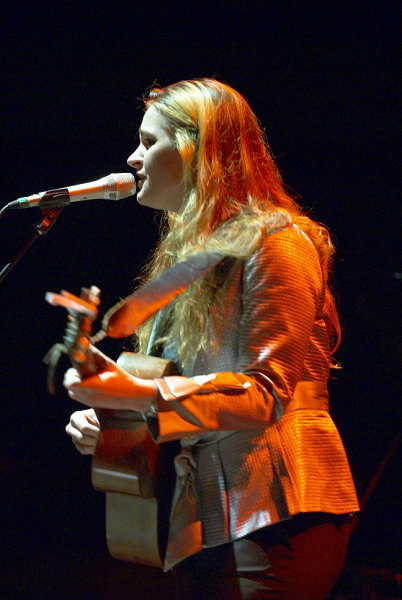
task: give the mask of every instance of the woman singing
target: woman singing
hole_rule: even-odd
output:
[[[173,569],[178,599],[254,599],[323,600],[340,574],[348,541],[350,515],[359,509],[351,473],[338,432],[328,412],[327,382],[331,365],[331,354],[339,345],[340,327],[328,280],[334,250],[326,227],[311,220],[287,193],[258,121],[243,97],[232,88],[213,79],[199,79],[153,89],[146,100],[139,145],[128,160],[138,179],[138,203],[165,212],[164,233],[147,269],[148,282],[198,252],[220,253],[224,258],[141,326],[137,333],[139,351],[175,360],[182,375],[148,380],[133,377],[94,348],[99,373],[83,380],[73,368],[66,373],[65,384],[71,397],[90,408],[73,414],[66,430],[81,453],[94,453],[100,429],[94,408],[125,409],[144,413],[156,443],[179,440],[181,450],[174,460],[177,479],[167,526],[169,531],[164,563],[165,570]]]

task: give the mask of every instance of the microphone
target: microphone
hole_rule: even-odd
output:
[[[20,198],[9,203],[6,207],[14,209],[23,209],[37,206],[42,209],[52,208],[56,208],[68,205],[72,202],[103,199],[110,200],[119,200],[135,194],[136,190],[136,183],[133,174],[129,173],[113,173],[98,180],[91,182],[43,192]]]

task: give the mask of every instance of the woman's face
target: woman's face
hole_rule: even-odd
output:
[[[138,183],[137,201],[142,205],[157,209],[177,212],[180,208],[184,198],[183,169],[183,163],[180,155],[168,133],[167,123],[164,117],[151,105],[146,112],[143,118],[139,133],[140,137],[140,144],[127,161],[129,166],[135,169]]]

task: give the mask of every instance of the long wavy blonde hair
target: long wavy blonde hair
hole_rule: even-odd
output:
[[[161,240],[145,270],[144,281],[153,279],[165,270],[200,249],[218,250],[226,255],[243,259],[251,255],[261,243],[264,235],[289,223],[296,223],[309,237],[317,249],[326,283],[324,310],[333,350],[338,347],[340,340],[340,328],[335,303],[327,281],[334,249],[327,229],[306,216],[286,190],[263,131],[245,99],[236,91],[227,85],[212,79],[196,79],[177,83],[163,88],[154,87],[144,101],[146,110],[152,105],[165,119],[169,133],[182,158],[186,197],[180,211],[165,214],[162,224]],[[207,348],[207,324],[215,297],[217,278],[215,270],[194,283],[171,304],[166,318],[169,326],[164,338],[156,341],[170,342],[174,340],[180,360],[184,362],[186,355]],[[146,352],[155,317],[151,317],[137,332],[139,351]]]

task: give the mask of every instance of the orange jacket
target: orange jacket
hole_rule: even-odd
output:
[[[266,236],[262,247],[248,260],[227,259],[223,264],[224,274],[215,309],[220,315],[212,315],[209,336],[212,351],[189,358],[182,375],[157,380],[160,393],[157,420],[149,420],[151,432],[157,442],[181,439],[184,450],[176,460],[178,479],[173,506],[165,570],[203,547],[222,544],[301,512],[350,513],[359,509],[353,481],[341,439],[328,412],[329,345],[322,311],[324,292],[321,268],[316,250],[306,235],[297,226],[291,225]],[[174,348],[165,348],[164,357],[175,360]],[[213,323],[224,323],[224,329],[217,334]]]

